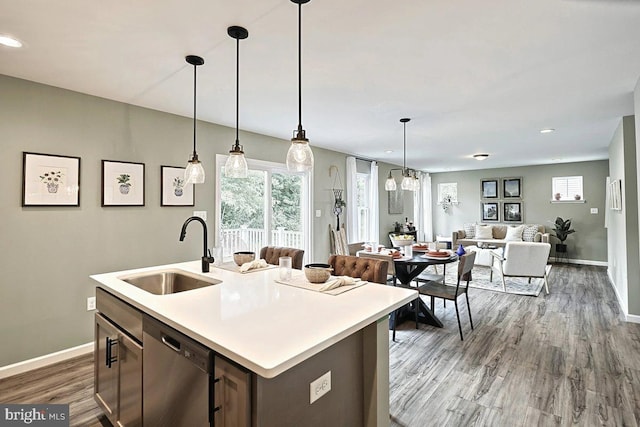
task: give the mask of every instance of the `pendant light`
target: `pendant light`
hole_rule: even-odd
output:
[[[403,147],[403,178],[401,184],[402,190],[415,191],[414,183],[414,179],[411,177],[410,172],[406,167],[406,123],[410,121],[410,118],[401,118],[400,121],[403,125],[404,130]]]
[[[388,191],[396,191],[397,187],[396,181],[395,180],[392,176],[391,171],[389,171],[389,174],[387,179],[385,182],[385,190]]]
[[[236,67],[236,139],[234,144],[229,152],[229,156],[225,164],[225,176],[232,178],[246,178],[248,174],[248,166],[244,154],[243,147],[239,143],[239,44],[241,39],[246,39],[248,36],[248,32],[245,28],[237,26],[230,26],[227,30],[229,36],[236,39],[237,43],[236,56],[237,56]]]
[[[198,156],[196,150],[196,85],[196,67],[204,64],[204,59],[198,56],[190,55],[185,58],[186,62],[194,66],[194,82],[193,101],[194,109],[193,120],[193,152],[191,160],[188,163],[185,172],[185,184],[200,184],[205,182],[205,172],[201,163],[198,159]]]
[[[298,84],[299,88],[298,105],[299,115],[298,126],[293,138],[291,140],[292,143],[288,151],[286,161],[287,167],[289,171],[308,171],[313,169],[314,163],[314,157],[304,130],[302,127],[302,83],[301,60],[301,26],[302,4],[308,3],[311,0],[290,0],[294,3],[298,4],[299,8],[298,13]]]

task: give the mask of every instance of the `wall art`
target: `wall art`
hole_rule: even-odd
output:
[[[498,183],[500,181],[496,178],[489,179],[481,179],[481,198],[486,199],[498,199]]]
[[[503,220],[506,224],[507,222],[511,223],[523,223],[523,215],[522,202],[503,202]]]
[[[195,190],[195,184],[185,184],[185,177],[184,179],[185,168],[181,167],[165,166],[161,166],[161,206],[195,206],[195,200],[194,194]]]
[[[487,221],[496,222],[499,220],[499,216],[498,203],[496,202],[481,202],[481,221]]]
[[[22,206],[80,206],[80,157],[24,152],[23,153],[22,195]]]
[[[118,161],[102,160],[102,206],[144,206],[145,200],[144,163],[139,163]]]
[[[502,178],[502,190],[503,198],[505,199],[522,198],[522,177],[516,177],[514,178]]]

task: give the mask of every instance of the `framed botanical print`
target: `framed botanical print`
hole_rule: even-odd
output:
[[[496,178],[489,179],[481,179],[481,199],[498,199],[498,184],[499,180]]]
[[[502,178],[502,193],[504,199],[515,198],[522,198],[522,180],[521,176],[516,178]]]
[[[102,206],[144,206],[145,200],[144,163],[139,163],[118,161],[102,160]]]
[[[76,207],[80,205],[80,157],[24,152],[23,153],[22,195],[22,206],[72,206]]]
[[[503,202],[503,221],[506,223],[523,223],[523,202]]]
[[[499,216],[498,203],[496,202],[481,202],[481,220],[484,221],[496,222],[499,220]]]
[[[185,184],[185,177],[184,179],[185,168],[181,167],[161,166],[161,206],[194,206],[195,204],[194,194],[195,188],[195,184]]]

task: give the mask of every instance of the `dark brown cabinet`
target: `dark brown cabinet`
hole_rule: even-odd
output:
[[[125,310],[130,314],[136,315],[134,309],[121,301],[103,291],[97,293],[97,308],[106,312],[96,313],[95,318],[94,385],[94,396],[97,403],[102,408],[112,425],[126,427],[142,427],[142,370],[143,348],[140,342],[128,334],[120,325],[127,322],[117,322],[122,318],[121,311]]]

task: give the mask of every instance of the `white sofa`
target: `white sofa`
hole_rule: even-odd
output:
[[[504,247],[508,241],[543,242],[549,243],[550,234],[546,233],[543,225],[535,224],[519,224],[515,225],[499,224],[480,224],[472,223],[464,225],[462,229],[453,231],[452,236],[452,242],[454,248],[460,245],[466,246],[473,245],[480,247],[487,246]],[[482,236],[477,233],[480,232],[489,233]],[[517,227],[521,227],[521,232],[518,233]]]

